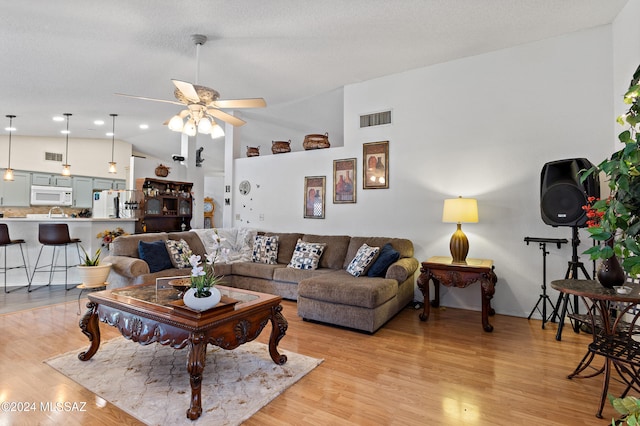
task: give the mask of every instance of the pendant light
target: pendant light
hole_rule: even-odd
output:
[[[13,115],[6,115],[6,117],[10,119],[10,124],[8,128],[6,130],[10,131],[9,132],[8,147],[9,145],[8,160],[8,165],[5,171],[4,176],[4,181],[12,181],[14,180],[13,171],[11,168],[10,164],[11,152],[11,144],[12,132],[15,130],[12,125],[12,120],[17,116]]]
[[[117,114],[109,114],[112,118],[112,136],[111,157],[111,162],[109,162],[109,167],[108,172],[113,174],[117,174],[116,163],[114,160],[114,149],[115,127],[115,120],[117,116]]]
[[[68,163],[68,150],[69,128],[69,117],[73,114],[69,113],[65,113],[63,114],[66,118],[66,131],[64,132],[66,135],[66,143],[65,156],[66,162],[63,166],[62,175],[65,176],[70,176],[71,174],[70,170],[70,166]]]

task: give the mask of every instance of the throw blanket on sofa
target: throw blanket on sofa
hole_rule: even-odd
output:
[[[207,253],[211,255],[214,244],[214,234],[216,231],[221,239],[221,245],[223,249],[229,249],[228,259],[229,263],[233,263],[247,261],[251,261],[254,239],[257,234],[257,230],[249,228],[218,228],[216,229],[193,229],[190,231],[197,234],[202,241]]]

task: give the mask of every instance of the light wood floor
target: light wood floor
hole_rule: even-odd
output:
[[[419,322],[417,310],[408,307],[376,333],[371,335],[303,321],[297,316],[295,302],[284,301],[284,313],[289,322],[289,330],[279,346],[285,349],[324,359],[324,363],[279,396],[248,421],[246,425],[383,425],[387,424],[404,425],[607,425],[616,414],[609,404],[605,406],[603,421],[594,417],[601,387],[601,377],[572,381],[566,378],[584,354],[590,336],[566,328],[561,343],[555,340],[556,324],[548,324],[546,330],[542,330],[540,321],[497,315],[491,321],[495,328],[493,333],[485,333],[480,326],[480,313],[456,309],[435,310],[427,323]],[[13,413],[0,412],[0,424],[133,425],[139,422],[44,364],[42,360],[69,351],[88,347],[88,341],[78,328],[78,302],[68,302],[50,306],[0,315],[0,401],[39,402],[54,401],[87,402],[87,411],[82,413],[57,413],[47,412]],[[100,324],[104,341],[119,334],[113,327]],[[609,391],[619,393],[623,387],[614,381]],[[267,330],[259,340],[267,342]],[[216,395],[203,395],[204,401]]]

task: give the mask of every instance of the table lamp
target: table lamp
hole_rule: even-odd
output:
[[[457,223],[457,229],[452,236],[450,242],[450,251],[453,259],[452,263],[466,264],[466,259],[469,249],[468,239],[461,229],[461,223],[478,223],[478,218],[477,199],[459,197],[454,199],[445,199],[443,211],[442,221],[446,223]]]

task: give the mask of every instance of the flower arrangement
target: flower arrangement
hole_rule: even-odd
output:
[[[196,288],[195,297],[209,297],[211,294],[209,289],[222,281],[223,276],[216,276],[215,271],[215,262],[219,260],[226,261],[229,250],[221,247],[221,242],[225,239],[221,239],[216,229],[214,232],[215,236],[211,254],[206,254],[206,260],[204,264],[201,263],[201,256],[195,255],[190,251],[185,253],[184,256],[192,267],[191,274],[191,288]]]
[[[120,227],[113,230],[106,230],[102,232],[98,233],[96,237],[102,239],[102,246],[107,247],[116,237],[124,235],[129,235]]]

